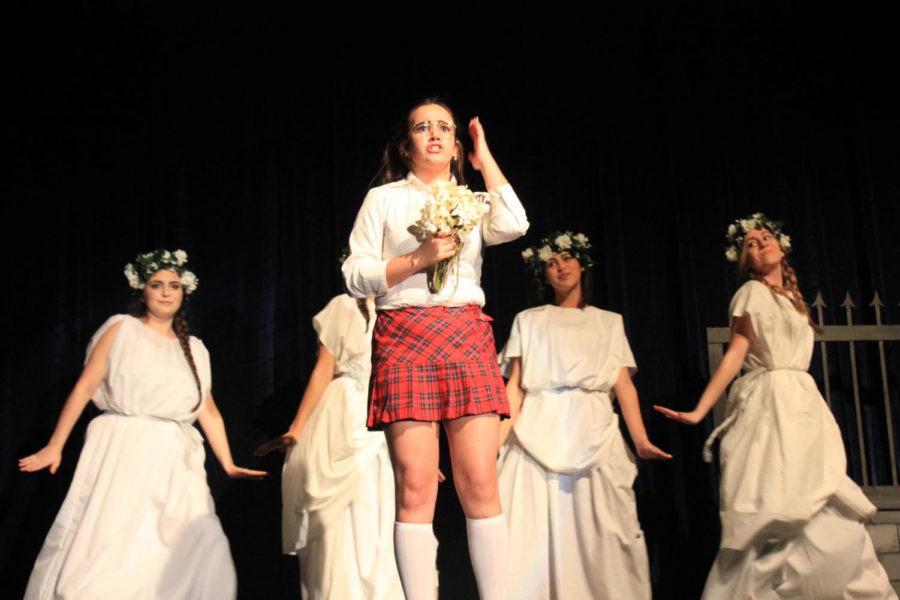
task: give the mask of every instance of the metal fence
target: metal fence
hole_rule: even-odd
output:
[[[825,324],[824,311],[827,306],[819,292],[812,304],[818,324],[824,326],[824,333],[815,335],[816,347],[810,370],[841,428],[847,452],[848,472],[879,508],[900,509],[900,481],[898,477],[897,435],[900,428],[900,386],[897,379],[900,374],[900,345],[888,343],[900,340],[900,325],[882,324],[883,303],[877,291],[868,307],[858,308],[848,292],[839,306],[843,308],[844,324]],[[730,338],[729,327],[707,327],[707,340],[710,374],[718,367]],[[714,409],[714,420],[717,424],[723,417],[725,404],[721,399]],[[874,320],[874,324],[856,324],[867,319]]]

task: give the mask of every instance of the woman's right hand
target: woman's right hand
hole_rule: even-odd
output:
[[[43,448],[34,454],[23,458],[18,461],[19,469],[24,472],[31,472],[40,470],[49,467],[50,473],[55,474],[61,462],[61,450],[49,445]]]
[[[297,444],[298,436],[289,431],[289,432],[277,438],[271,440],[259,446],[254,452],[255,456],[260,457],[264,456],[276,450],[282,453],[286,453],[290,448]]]
[[[437,264],[442,260],[453,257],[456,253],[459,242],[459,238],[455,234],[449,233],[436,233],[430,235],[427,239],[423,241],[415,252],[418,264],[421,269],[427,268]]]
[[[663,414],[666,418],[690,425],[695,425],[701,421],[705,416],[705,414],[699,414],[697,410],[687,412],[675,411],[671,409],[653,404],[653,408],[657,411]]]

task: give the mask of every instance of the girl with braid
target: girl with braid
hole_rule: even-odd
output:
[[[67,400],[48,444],[36,453],[18,461],[21,471],[58,470],[63,446],[89,400],[104,412],[90,423],[70,489],[38,557],[25,594],[26,599],[62,598],[73,599],[120,598],[212,599],[235,598],[236,577],[226,537],[217,518],[206,480],[202,439],[192,422],[199,421],[214,452],[229,477],[259,479],[267,473],[234,466],[222,418],[210,393],[211,375],[208,351],[199,339],[189,336],[185,310],[187,297],[198,287],[195,275],[186,269],[186,252],[160,250],[140,255],[125,268],[125,274],[136,295],[131,315],[113,315],[94,335],[88,347],[85,368]]]
[[[682,412],[662,407],[654,407],[668,418],[687,424],[700,423],[742,368],[745,372],[732,386],[727,399],[726,419],[713,431],[704,449],[704,460],[711,460],[711,444],[721,435],[720,513],[723,528],[720,549],[708,577],[703,596],[707,600],[757,598],[800,598],[818,600],[828,598],[897,598],[879,562],[863,523],[876,509],[846,473],[845,451],[838,426],[807,370],[812,357],[815,326],[785,254],[790,251],[790,238],[761,212],[731,223],[727,231],[726,259],[737,263],[739,275],[748,280],[730,301],[731,337],[728,349],[693,411]]]

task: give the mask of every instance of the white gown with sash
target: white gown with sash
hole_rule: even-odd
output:
[[[876,509],[846,473],[846,457],[839,429],[808,370],[813,350],[814,331],[784,296],[774,296],[764,284],[750,280],[739,289],[730,304],[731,317],[750,316],[754,334],[743,368],[748,371],[732,385],[727,401],[726,418],[707,443],[721,434],[720,514],[722,525],[721,547],[706,583],[703,599],[718,600],[803,598],[812,600],[897,597],[876,557],[863,523]]]
[[[342,294],[334,299],[312,320],[320,342],[335,358],[335,375],[306,423],[298,444],[287,454],[282,476],[283,518],[283,551],[300,557],[302,597],[306,600],[403,600],[403,594],[393,552],[394,500],[394,478],[384,433],[366,430],[368,380],[371,369],[371,338],[375,317],[372,303],[367,304],[369,317],[367,322],[354,299]]]
[[[178,340],[164,337],[131,316],[112,316],[94,335],[87,355],[112,324],[121,322],[107,360],[106,375],[92,401],[104,412],[91,421],[68,494],[47,536],[28,583],[25,600],[98,600],[164,600],[228,599],[236,596],[236,577],[228,543],[215,512],[204,469],[205,454],[200,434],[193,425],[200,410],[198,388]],[[209,353],[200,341],[192,336],[190,343],[201,381],[203,399],[209,395],[211,384]]]
[[[501,501],[509,529],[509,600],[587,599],[601,600],[650,598],[649,566],[644,538],[637,516],[633,482],[637,474],[634,458],[623,439],[613,407],[612,389],[624,367],[633,372],[636,368],[620,315],[588,306],[581,310],[547,305],[519,312],[500,359],[507,373],[513,357],[522,357],[522,386],[526,391],[522,409],[508,442],[501,450],[498,475]]]

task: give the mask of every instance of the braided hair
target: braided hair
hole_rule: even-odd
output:
[[[186,313],[185,301],[183,301],[173,320],[173,329],[178,339],[183,352],[192,372],[197,386],[199,398],[197,408],[203,400],[202,393],[202,386],[197,367],[190,346],[189,325]]]
[[[202,402],[202,386],[197,367],[190,346],[189,323],[187,317],[187,296],[185,293],[181,304],[173,319],[173,330],[190,368],[197,386],[198,394],[198,403],[194,408],[199,407]],[[138,319],[147,315],[147,309],[142,290],[137,290],[128,308],[128,313]]]

